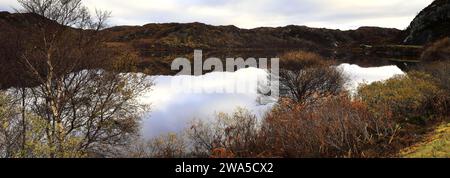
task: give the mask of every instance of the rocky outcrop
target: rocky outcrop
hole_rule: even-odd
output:
[[[433,3],[421,11],[411,23],[406,32],[406,37],[404,41],[405,44],[410,44],[421,45],[438,40],[444,37],[448,37],[450,34],[450,0],[435,0]]]

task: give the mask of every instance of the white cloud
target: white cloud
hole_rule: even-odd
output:
[[[0,11],[13,11],[15,10],[13,9],[18,7],[18,5],[17,1],[13,0],[0,0]]]
[[[85,4],[92,9],[97,8],[112,11],[113,15],[111,22],[115,25],[142,25],[148,23],[182,22],[194,22],[196,21],[216,25],[234,25],[244,28],[251,28],[263,26],[284,26],[292,24],[299,25],[310,25],[318,27],[348,29],[363,26],[375,26],[399,28],[405,28],[419,11],[432,2],[432,0],[260,0],[256,1],[252,0],[194,0],[190,1],[178,0],[102,0],[85,0]],[[17,7],[15,0],[0,0],[0,8],[3,10],[12,10],[8,7]]]

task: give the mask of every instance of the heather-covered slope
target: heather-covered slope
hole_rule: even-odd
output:
[[[396,36],[400,35],[401,30],[372,27],[363,27],[356,30],[344,31],[319,28],[311,28],[304,26],[290,26],[275,28],[240,29],[233,26],[214,26],[198,23],[181,24],[177,23],[167,24],[149,24],[142,26],[125,26],[111,27],[100,32],[104,38],[106,46],[111,50],[111,54],[126,52],[135,53],[139,58],[139,68],[148,70],[150,74],[175,74],[170,69],[170,64],[173,59],[183,56],[191,58],[194,49],[202,49],[205,57],[218,57],[223,59],[227,57],[263,57],[268,58],[277,56],[287,51],[300,50],[313,51],[329,58],[342,59],[348,59],[361,56],[354,54],[354,48],[359,49],[361,44],[378,45],[396,43]],[[23,14],[4,12],[0,12],[0,56],[1,76],[11,76],[0,79],[1,89],[17,85],[15,81],[20,81],[14,76],[20,72],[21,65],[17,63],[18,59],[24,51],[26,45],[34,45],[29,39],[30,34],[39,33],[38,29],[43,26],[51,28],[59,24],[34,14]]]
[[[403,31],[396,29],[373,27],[362,27],[358,29],[345,31],[293,25],[275,28],[264,27],[252,29],[241,29],[234,26],[215,26],[199,23],[187,23],[149,24],[142,26],[119,26],[106,29],[101,31],[111,55],[126,52],[137,54],[140,69],[148,69],[149,74],[175,74],[170,69],[171,61],[177,57],[185,57],[192,58],[193,49],[202,49],[204,57],[217,57],[223,59],[227,57],[262,57],[267,58],[276,57],[287,51],[304,50],[318,53],[329,59],[334,59],[341,62],[356,64],[367,67],[391,64],[404,65],[406,61],[413,64],[419,60],[425,43],[449,36],[450,26],[450,0],[436,0],[416,17],[407,30]],[[39,25],[44,25],[50,28],[58,24],[35,14],[21,14],[5,12],[0,12],[0,76],[8,76],[0,80],[0,88],[5,88],[16,85],[17,82],[13,82],[16,74],[20,71],[20,66],[16,63],[23,50],[25,45],[29,45],[28,34],[37,33],[35,29]],[[407,44],[417,44],[412,46]]]

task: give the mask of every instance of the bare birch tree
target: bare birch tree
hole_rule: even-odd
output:
[[[27,149],[23,150],[22,157],[58,157],[115,156],[120,152],[121,146],[127,145],[131,137],[136,136],[138,132],[140,114],[145,107],[135,100],[142,92],[150,88],[152,84],[144,76],[131,73],[121,74],[121,67],[131,67],[114,65],[113,57],[106,48],[99,31],[105,27],[110,13],[97,10],[95,17],[91,17],[88,9],[83,5],[81,0],[18,0],[23,8],[19,12],[35,13],[53,21],[40,23],[33,34],[20,60],[26,66],[27,71],[39,85],[26,90],[27,110],[37,116],[27,120],[27,124],[33,125],[25,131],[32,133],[24,133],[27,137],[24,143]],[[135,59],[122,58],[117,60],[130,61]]]

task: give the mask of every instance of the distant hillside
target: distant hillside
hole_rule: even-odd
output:
[[[106,44],[112,55],[125,51],[137,54],[140,60],[138,65],[140,69],[148,69],[149,74],[173,74],[176,72],[170,70],[171,61],[177,57],[186,57],[191,58],[194,49],[202,49],[205,57],[218,57],[223,59],[227,57],[263,57],[267,58],[279,56],[286,51],[303,50],[319,53],[327,58],[343,62],[358,64],[364,66],[376,66],[392,64],[411,66],[405,62],[417,63],[423,50],[422,45],[445,36],[449,36],[450,29],[450,0],[436,0],[416,17],[407,30],[403,31],[396,29],[373,27],[362,27],[358,29],[345,31],[293,25],[275,28],[264,27],[252,29],[241,29],[234,26],[215,26],[199,23],[186,23],[149,24],[142,26],[123,26],[111,27],[100,32]],[[18,58],[29,41],[28,35],[36,32],[36,27],[44,25],[49,29],[58,24],[43,17],[33,14],[21,14],[5,12],[0,12],[0,76],[7,76],[0,79],[0,88],[5,88],[17,85],[17,72],[23,65],[17,63]]]
[[[421,11],[411,23],[406,32],[407,35],[404,41],[407,44],[423,44],[435,41],[444,37],[450,36],[450,0],[435,0],[433,3]]]
[[[311,28],[304,26],[290,26],[275,28],[270,28],[266,27],[253,29],[240,29],[234,26],[213,26],[200,23],[191,23],[185,24],[171,23],[169,24],[149,24],[142,26],[131,26],[113,27],[103,31],[108,40],[109,45],[135,51],[147,62],[158,60],[159,62],[166,57],[180,56],[192,54],[194,49],[202,49],[206,56],[212,56],[221,58],[230,57],[275,57],[286,51],[295,50],[305,50],[319,53],[327,57],[336,58],[340,56],[348,56],[349,46],[358,47],[362,44],[368,44],[373,45],[397,43],[396,37],[402,32],[399,30],[374,27],[363,27],[356,30],[344,31],[319,28]]]
[[[41,16],[34,14],[27,13],[21,14],[16,13],[0,12],[0,85],[0,89],[8,88],[14,86],[33,85],[33,82],[26,80],[27,76],[24,75],[25,65],[20,59],[27,49],[34,46],[42,45],[42,41],[36,41],[31,38],[32,34],[41,33],[43,32],[36,30],[42,27],[48,31],[54,30],[59,24]],[[76,30],[71,28],[67,29]]]
[[[114,27],[103,31],[108,35],[111,42],[124,43],[131,43],[137,48],[144,47],[148,50],[157,50],[170,48],[213,49],[264,49],[287,48],[303,48],[312,50],[331,49],[343,44],[357,44],[366,43],[371,44],[393,42],[393,38],[401,31],[394,29],[388,29],[372,27],[364,27],[357,30],[345,31],[314,28],[310,28],[303,26],[290,26],[275,28],[270,28],[266,27],[247,30],[248,29],[240,29],[234,26],[213,26],[200,23],[192,23],[184,24],[172,23],[170,24],[150,24],[142,26],[126,27]]]
[[[362,27],[356,30],[343,31],[320,28],[311,28],[304,26],[296,26],[292,25],[284,27],[274,28],[265,27],[252,29],[241,29],[234,26],[213,26],[200,23],[189,23],[185,24],[173,23],[166,24],[149,24],[142,26],[119,26],[106,29],[100,32],[105,40],[105,44],[110,48],[112,53],[119,51],[127,51],[135,53],[140,57],[139,67],[148,69],[153,74],[174,74],[170,69],[170,63],[174,58],[182,56],[188,57],[192,55],[194,49],[203,49],[205,57],[218,57],[223,59],[227,57],[265,57],[269,58],[278,56],[286,51],[299,50],[313,51],[329,58],[348,60],[357,56],[351,49],[359,49],[361,45],[377,45],[399,43],[397,36],[402,32],[400,30],[374,27]],[[16,75],[16,70],[11,70],[22,66],[16,63],[19,56],[29,39],[30,34],[38,32],[36,27],[41,26],[52,28],[59,24],[35,14],[23,14],[4,12],[0,12],[0,56],[0,66],[5,69],[0,72],[2,76]],[[7,73],[4,71],[12,71]],[[11,86],[9,84],[2,85]]]

